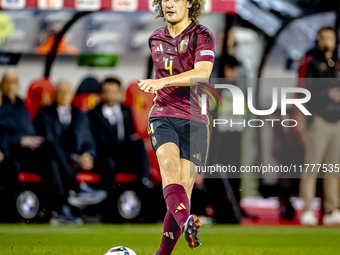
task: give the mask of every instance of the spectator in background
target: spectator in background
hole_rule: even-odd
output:
[[[226,34],[225,28],[221,34],[221,54],[216,56],[215,62],[212,75],[217,78],[223,78],[224,76],[225,60],[230,57],[235,57],[238,62],[238,70],[239,76],[236,78],[244,78],[245,76],[245,69],[242,63],[242,62],[239,61],[235,55],[235,50],[237,46],[238,45],[234,35],[234,31],[231,27]]]
[[[27,94],[26,100],[25,101],[25,105],[29,112],[33,120],[35,120],[36,116],[40,109],[41,108],[51,105],[51,104],[53,100],[53,93],[54,87],[52,83],[47,79],[49,78],[44,78],[40,79],[37,79],[33,81],[29,87]]]
[[[4,117],[6,113],[3,108],[2,105],[2,92],[0,88],[0,164],[4,161],[5,157],[5,153],[7,152],[7,144],[6,125],[4,121],[2,120],[6,119]]]
[[[144,185],[148,186],[152,183],[149,182],[149,163],[143,140],[139,138],[134,129],[133,119],[131,110],[128,107],[121,103],[122,97],[122,92],[121,83],[118,79],[109,77],[102,82],[102,103],[98,104],[89,114],[96,143],[99,156],[104,157],[110,157],[115,160],[117,172],[130,173],[135,173],[140,176]]]
[[[0,122],[4,123],[6,131],[5,139],[3,141],[6,146],[5,152],[7,151],[6,155],[8,159],[18,165],[21,171],[32,172],[36,172],[40,173],[40,164],[38,164],[39,154],[39,149],[43,142],[43,138],[36,135],[32,119],[22,100],[18,97],[19,89],[19,79],[15,70],[9,69],[4,74],[1,82],[2,100],[2,111],[3,113]]]
[[[32,151],[40,147],[43,141],[43,138],[36,135],[32,120],[28,111],[25,106],[23,101],[18,97],[19,91],[19,79],[17,74],[15,70],[9,69],[3,76],[1,83],[1,89],[3,94],[2,99],[2,103],[7,112],[6,116],[2,121],[7,121],[11,134],[9,141],[9,148],[11,156],[16,160],[23,164],[25,169],[25,167],[29,168],[30,160],[28,154],[31,154],[26,150],[24,153],[23,150],[28,149]]]
[[[93,139],[87,114],[82,112],[79,108],[72,106],[73,93],[70,84],[66,82],[59,82],[55,88],[55,103],[48,107],[44,108],[38,113],[37,120],[37,131],[44,137],[46,141],[53,149],[53,157],[48,163],[51,170],[53,178],[54,210],[52,221],[56,221],[62,223],[66,221],[71,222],[79,223],[80,219],[73,216],[67,204],[67,200],[71,205],[80,206],[98,204],[106,198],[107,194],[104,190],[94,190],[85,183],[79,184],[76,179],[77,171],[96,172],[102,176],[102,187],[106,189],[109,193],[115,191],[115,184],[114,163],[108,160],[97,160],[95,144]]]
[[[220,70],[220,72],[222,75],[222,77],[235,82],[238,78],[244,78],[244,76],[240,77],[240,72],[239,67],[240,63],[236,58],[236,57],[230,55],[226,55],[221,59],[222,65],[222,70]],[[245,88],[242,88],[242,90],[245,90]]]
[[[239,169],[241,162],[241,156],[242,136],[244,129],[242,125],[230,127],[226,125],[220,125],[212,133],[212,143],[216,145],[216,151],[212,153],[209,160],[210,160],[212,164],[231,165]],[[226,192],[233,193],[226,196],[230,199],[233,195],[236,201],[227,201],[231,208],[217,211],[215,216],[218,222],[231,223],[240,223],[241,218],[251,218],[254,216],[251,216],[241,209],[240,205],[241,197],[240,187],[241,181],[241,177],[240,173],[228,173],[228,181],[231,187],[230,191],[227,188]],[[243,66],[240,63],[234,56],[227,54],[221,57],[219,61],[219,77],[225,78],[229,83],[238,86],[246,95],[246,87],[245,80],[240,78],[244,78],[244,75],[241,75]],[[221,96],[222,106],[218,105],[216,109],[212,113],[215,119],[231,119],[236,123],[242,122],[245,116],[239,116],[233,115],[232,108],[233,100],[231,92],[227,89],[217,89],[218,92]],[[206,186],[210,185],[216,187],[217,183],[213,180],[205,180]],[[232,40],[234,46],[235,42],[233,36],[228,37],[227,45],[231,47],[229,40]],[[228,147],[224,145],[228,143]]]
[[[12,220],[14,219],[15,211],[16,192],[18,176],[18,169],[16,165],[9,159],[8,142],[9,134],[8,125],[6,122],[6,113],[7,115],[6,107],[2,107],[2,92],[0,88],[0,204],[7,210],[0,210],[0,221]]]
[[[232,28],[228,30],[228,37],[226,43],[227,44],[226,47],[226,53],[229,55],[234,55],[234,51],[237,46],[237,42],[234,34],[234,30]]]
[[[6,181],[12,180],[12,190],[17,182],[18,170],[25,172],[32,172],[40,174],[44,180],[49,178],[47,171],[43,171],[42,167],[42,162],[48,158],[41,157],[40,153],[42,150],[43,138],[36,135],[32,120],[28,111],[25,106],[23,101],[18,97],[19,89],[19,78],[15,70],[9,68],[3,75],[1,83],[2,98],[1,117],[2,128],[4,133],[1,138],[2,148],[4,151],[5,159],[2,163],[2,167],[5,167],[3,174],[7,175]],[[46,182],[42,183],[47,187],[48,187]]]
[[[303,82],[305,87],[311,92],[311,99],[307,104],[307,108],[313,114],[308,123],[305,141],[305,164],[327,164],[327,168],[330,169],[329,164],[339,164],[340,154],[340,86],[339,79],[336,78],[335,61],[336,33],[332,27],[325,27],[320,29],[317,35],[317,39],[316,48],[308,52],[302,62],[300,69],[300,78],[311,78],[309,79],[300,79],[300,83]],[[325,214],[323,217],[323,223],[328,226],[340,224],[339,197],[339,173],[326,171],[323,176],[323,186],[325,206]],[[300,219],[302,225],[314,226],[318,224],[318,220],[311,209],[311,204],[315,196],[316,190],[316,182],[319,171],[312,171],[312,167],[304,168],[301,176],[300,187],[300,193],[305,203],[303,212]],[[327,80],[319,78],[328,78]]]

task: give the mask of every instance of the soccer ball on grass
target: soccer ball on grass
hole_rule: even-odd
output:
[[[129,248],[122,246],[116,246],[118,247],[114,247],[110,249],[108,249],[110,250],[106,252],[105,255],[136,255],[136,253],[134,251]]]

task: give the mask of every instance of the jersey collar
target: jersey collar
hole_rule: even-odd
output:
[[[174,38],[171,36],[166,25],[165,30],[165,34],[174,39],[178,37],[180,35],[186,32],[192,28],[195,24],[196,23],[192,20],[191,20],[192,22],[179,34]]]

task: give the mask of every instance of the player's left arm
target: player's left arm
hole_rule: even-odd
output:
[[[215,54],[214,53],[215,40],[211,32],[206,30],[200,32],[197,36],[197,46],[195,50],[195,57],[194,68],[191,70],[180,74],[167,77],[155,80],[150,79],[146,80],[140,79],[137,80],[139,89],[147,93],[153,93],[156,91],[165,87],[175,86],[184,87],[195,85],[199,82],[207,82],[212,72]],[[194,82],[190,79],[195,79],[195,82]]]

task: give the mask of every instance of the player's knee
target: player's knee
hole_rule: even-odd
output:
[[[156,153],[158,158],[165,159],[170,159],[173,157],[171,156],[174,152],[171,150],[169,150],[169,148],[170,147],[163,145],[158,148]]]
[[[167,158],[161,162],[160,167],[163,172],[163,173],[167,174],[168,173],[172,173],[174,174],[180,170],[179,167],[180,166],[178,162],[176,162],[176,160],[169,158]]]

